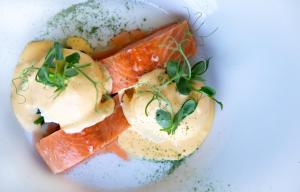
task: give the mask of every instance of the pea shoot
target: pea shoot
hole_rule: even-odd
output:
[[[169,61],[167,64],[166,71],[169,77],[169,79],[162,85],[164,86],[172,82],[176,83],[176,87],[177,91],[183,95],[188,95],[193,91],[195,91],[204,94],[209,97],[213,100],[218,104],[219,104],[220,108],[223,109],[223,104],[214,97],[216,92],[214,89],[208,86],[205,86],[199,89],[194,88],[193,85],[196,82],[204,82],[205,80],[202,75],[207,71],[209,65],[210,59],[205,59],[207,60],[202,60],[197,62],[191,69],[191,75],[189,79],[189,75],[184,72],[183,67],[179,62],[175,61]]]
[[[184,43],[188,43],[186,39],[181,42],[176,42],[175,38],[171,38],[175,45],[175,48],[169,48],[174,51],[178,51],[182,57],[182,59],[168,61],[166,67],[166,72],[169,78],[164,82],[163,82],[157,90],[160,90],[171,83],[176,83],[176,89],[180,94],[185,95],[189,95],[193,91],[200,93],[205,95],[214,101],[223,109],[223,104],[215,98],[216,91],[212,87],[206,86],[199,88],[195,88],[194,85],[197,82],[205,82],[203,75],[207,70],[209,66],[210,59],[201,60],[197,62],[192,66],[184,52],[183,45]],[[156,112],[156,120],[158,124],[162,127],[161,131],[165,131],[169,134],[174,134],[181,121],[187,116],[194,112],[197,106],[198,102],[192,99],[187,99],[183,104],[180,109],[174,116],[172,112],[160,108]],[[153,96],[146,106],[145,112],[148,116],[147,109],[150,103],[157,99],[158,100],[162,98],[161,91],[159,95],[157,92],[153,92]],[[192,35],[188,30],[185,35]],[[168,100],[169,105],[172,105]]]
[[[71,78],[76,76],[80,73],[86,77],[95,87],[98,93],[96,84],[85,72],[80,69],[85,68],[91,66],[91,63],[85,64],[79,64],[80,58],[80,53],[76,52],[69,55],[64,58],[63,51],[63,46],[59,43],[55,42],[53,47],[49,50],[47,56],[46,54],[45,60],[43,64],[39,69],[36,75],[35,80],[38,82],[48,86],[56,88],[54,92],[57,93],[56,97],[60,95],[67,87],[67,81]]]
[[[37,71],[35,77],[35,81],[44,85],[55,88],[54,93],[56,94],[54,98],[58,97],[67,87],[69,80],[74,77],[81,74],[93,85],[96,91],[96,100],[95,109],[97,112],[97,105],[99,92],[98,87],[98,83],[89,76],[83,69],[91,66],[92,63],[80,64],[80,55],[77,51],[65,57],[63,53],[63,45],[55,41],[52,48],[49,49],[43,63],[39,68],[33,65],[26,68],[22,70],[21,74],[13,80],[13,84],[16,89],[17,94],[24,97],[24,102],[27,101],[25,97],[18,92],[20,91],[24,91],[24,84],[28,83],[28,79],[31,74],[35,71]],[[18,87],[17,85],[16,87],[15,80],[22,80]],[[35,123],[39,124],[43,119],[37,119]]]
[[[160,109],[156,111],[156,120],[158,124],[162,127],[161,131],[165,131],[169,134],[174,134],[179,125],[182,120],[192,113],[193,113],[197,106],[197,102],[196,101],[192,99],[189,99],[185,101],[178,112],[176,113],[174,117],[172,117],[171,113],[162,109]]]
[[[34,124],[39,125],[43,125],[45,123],[44,118],[41,114],[40,110],[38,109],[36,113],[39,117],[36,119],[35,118]]]

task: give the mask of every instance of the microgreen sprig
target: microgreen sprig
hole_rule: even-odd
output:
[[[39,125],[41,125],[45,123],[44,118],[41,114],[40,110],[38,109],[36,113],[39,117],[34,121],[34,124]]]
[[[210,98],[214,101],[219,105],[221,109],[223,109],[223,105],[222,102],[218,101],[214,96],[215,96],[216,92],[212,87],[206,86],[204,86],[199,89],[193,89],[196,91],[200,93],[204,94]]]
[[[191,75],[187,74],[184,70],[182,65],[177,61],[169,61],[167,64],[166,71],[168,75],[169,79],[164,82],[161,86],[163,87],[173,82],[176,84],[176,88],[178,92],[184,95],[189,95],[193,91],[200,92],[198,93],[204,94],[220,105],[220,108],[223,109],[223,104],[215,98],[216,91],[212,88],[208,86],[204,86],[198,89],[193,87],[194,82],[202,82],[206,80],[202,76],[207,70],[209,65],[210,59],[202,60],[197,62],[191,69]],[[181,121],[188,115],[194,112],[197,105],[196,100],[188,99],[182,106],[180,110],[176,113],[174,117],[168,112],[162,109],[158,109],[156,112],[156,120],[158,124],[162,127],[161,131],[165,131],[169,134],[174,134]]]
[[[204,82],[205,80],[203,77],[203,75],[207,70],[209,66],[210,60],[210,58],[205,60],[201,60],[194,64],[192,68],[191,69],[191,74],[190,76],[184,72],[183,65],[182,65],[177,61],[169,61],[167,64],[166,71],[169,77],[169,79],[161,86],[164,86],[172,82],[176,83],[176,87],[178,91],[179,92],[184,95],[188,95],[192,91],[196,91],[200,93],[202,93],[206,95],[219,104],[220,108],[223,109],[223,104],[214,97],[216,92],[213,88],[206,86],[202,89],[195,89],[192,85],[196,82]],[[208,91],[210,90],[211,92]]]
[[[214,101],[223,109],[223,104],[215,98],[216,91],[212,88],[208,86],[204,86],[198,89],[193,87],[196,82],[204,82],[203,74],[207,71],[210,62],[210,58],[205,60],[201,60],[196,63],[192,66],[188,59],[183,47],[184,43],[188,43],[188,39],[186,37],[182,42],[177,42],[175,38],[171,36],[170,40],[175,44],[175,47],[170,47],[166,46],[166,48],[175,51],[179,52],[183,59],[173,60],[167,62],[166,68],[166,72],[168,75],[168,79],[160,85],[160,90],[167,86],[167,85],[171,83],[175,83],[177,91],[183,95],[189,95],[193,91],[204,94]],[[180,110],[173,116],[173,114],[163,109],[158,109],[156,112],[156,120],[158,124],[162,127],[161,131],[165,131],[169,134],[174,134],[181,121],[188,115],[192,113],[195,109],[198,102],[189,98],[182,106]],[[146,106],[145,113],[150,103],[157,99],[154,93],[153,96]],[[190,31],[185,31],[185,37],[192,35]]]
[[[196,101],[192,99],[189,99],[185,101],[178,112],[176,113],[174,117],[171,116],[173,115],[169,112],[162,109],[157,110],[156,113],[156,120],[158,124],[162,127],[161,131],[165,131],[169,134],[174,134],[175,132],[182,120],[192,113],[193,113],[197,106],[197,102]]]
[[[95,81],[82,70],[83,68],[90,67],[92,63],[82,64],[79,63],[80,59],[80,54],[77,52],[72,53],[64,58],[63,51],[63,46],[59,43],[55,42],[53,47],[49,50],[47,55],[43,64],[39,70],[36,75],[36,81],[48,86],[57,88],[54,90],[57,94],[55,97],[59,96],[67,87],[67,83],[69,79],[78,75],[81,74],[88,80],[92,83],[95,88],[96,92],[96,103],[95,108],[97,111],[97,104],[99,95],[99,91],[97,86],[97,82]]]
[[[68,80],[80,74],[82,74],[86,79],[92,83],[95,88],[96,92],[96,103],[95,107],[97,111],[97,106],[99,94],[98,86],[97,85],[98,83],[82,70],[83,68],[90,67],[92,63],[82,64],[79,63],[80,59],[80,54],[77,52],[75,52],[65,57],[64,57],[62,44],[55,42],[52,48],[50,48],[41,67],[36,67],[33,65],[29,67],[22,70],[21,74],[17,78],[13,79],[13,83],[19,96],[21,94],[17,91],[22,90],[16,86],[14,82],[15,80],[20,79],[22,83],[18,86],[22,88],[24,84],[28,82],[28,77],[34,70],[38,70],[35,77],[36,82],[44,84],[46,86],[54,87],[55,89],[54,91],[56,94],[54,98],[58,97],[66,88],[68,83]]]
[[[49,50],[44,62],[37,72],[35,79],[38,82],[43,84],[47,86],[54,87],[56,88],[55,91],[57,94],[57,96],[62,93],[65,89],[67,85],[67,80],[74,76],[78,75],[78,73],[75,67],[75,64],[79,62],[80,56],[78,53],[74,53],[64,58],[63,53],[63,49],[62,45],[56,42],[55,42],[53,47]]]

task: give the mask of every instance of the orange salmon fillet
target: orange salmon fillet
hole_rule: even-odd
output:
[[[113,81],[113,86],[112,93],[115,93],[125,88],[127,88],[135,84],[140,76],[155,69],[164,67],[169,60],[179,59],[181,57],[179,52],[172,49],[176,47],[175,41],[179,43],[184,41],[183,46],[183,50],[187,57],[193,56],[196,52],[196,43],[195,38],[191,35],[187,20],[179,23],[173,24],[157,31],[151,35],[128,46],[123,49],[112,56],[107,58],[100,61],[100,64],[103,64],[109,71]]]
[[[36,147],[38,152],[44,160],[49,167],[53,173],[60,173],[69,169],[70,168],[83,161],[94,154],[101,152],[103,152],[104,147],[111,142],[113,147],[114,143],[112,143],[118,136],[118,135],[129,127],[129,125],[124,115],[121,107],[119,101],[118,96],[116,96],[115,99],[116,104],[114,113],[102,121],[93,126],[86,128],[82,132],[74,134],[67,134],[61,130],[57,131],[50,135],[42,139],[36,143]]]

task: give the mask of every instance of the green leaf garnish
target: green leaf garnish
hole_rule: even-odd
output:
[[[68,78],[74,77],[74,76],[78,75],[78,71],[74,68],[68,68],[70,69],[66,69],[64,72],[64,75]]]
[[[64,71],[66,70],[66,66],[68,66],[68,63],[64,60],[63,53],[63,48],[61,44],[56,42],[55,42],[52,48],[49,50],[47,55],[43,64],[39,69],[35,77],[36,81],[45,85],[56,88],[55,91],[56,92],[60,94],[66,87],[67,86],[66,81],[69,78],[64,75]]]
[[[204,86],[197,90],[199,92],[205,93],[207,96],[212,97],[216,94],[216,92],[212,87],[206,86]]]
[[[54,44],[55,55],[55,59],[58,60],[63,60],[64,59],[63,52],[63,47],[60,43],[56,42]]]
[[[172,128],[173,129],[171,133],[174,133],[177,128],[182,120],[192,113],[193,113],[196,108],[197,104],[197,102],[196,101],[192,99],[188,99],[188,100],[184,102],[181,108],[176,114],[173,121],[174,125]]]
[[[187,99],[189,100],[185,101],[180,110],[181,116],[182,119],[181,120],[183,119],[190,114],[193,113],[196,108],[197,104],[197,102],[196,101],[192,99]]]
[[[212,97],[210,98],[214,101],[220,106],[221,110],[223,110],[223,103],[217,100],[216,98]]]
[[[52,48],[51,50],[50,48],[45,58],[44,65],[46,65],[48,67],[55,67],[55,64],[54,66],[53,61],[55,57],[55,49]]]
[[[38,109],[36,113],[36,114],[40,116],[34,121],[34,124],[39,125],[45,124],[44,123],[44,118],[45,117],[41,116],[41,113],[39,109]]]
[[[193,88],[192,87],[192,83],[188,80],[184,78],[180,78],[178,82],[176,83],[176,87],[178,91],[179,92],[184,95],[187,95],[191,93],[189,92],[191,92]]]
[[[202,93],[208,96],[209,97],[219,105],[221,109],[223,109],[223,105],[222,102],[219,101],[214,97],[216,93],[216,91],[212,88],[208,86],[204,86],[199,89],[193,89],[196,91],[200,93]]]
[[[182,69],[179,63],[175,61],[170,61],[167,63],[167,67],[166,70],[169,77],[171,79],[176,82],[177,82],[181,75],[182,71]]]
[[[44,117],[41,116],[37,118],[34,122],[34,124],[39,125],[45,124],[44,123]]]
[[[188,100],[184,102],[180,109],[175,115],[173,119],[171,119],[171,114],[161,109],[157,110],[156,115],[156,120],[158,124],[162,127],[161,131],[165,131],[169,134],[174,134],[176,130],[180,124],[182,120],[195,111],[195,110],[197,106],[197,102],[196,101],[192,99],[188,99]]]
[[[160,109],[156,111],[156,120],[161,127],[166,128],[170,127],[172,124],[172,117],[171,113],[161,109]]]
[[[192,71],[191,78],[192,80],[197,81],[203,82],[204,80],[204,78],[202,76],[207,70],[209,66],[209,63],[210,59],[206,59],[208,60],[203,60],[199,61],[192,67]]]
[[[67,56],[65,59],[66,62],[70,64],[72,64],[79,63],[80,59],[80,54],[76,52],[72,54]]]

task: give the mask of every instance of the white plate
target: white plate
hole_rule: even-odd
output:
[[[206,13],[205,25],[197,35],[205,35],[218,26],[217,32],[205,39],[205,46],[201,48],[206,56],[213,56],[212,64],[207,75],[208,83],[217,88],[219,97],[225,105],[224,111],[217,112],[213,129],[208,138],[196,153],[189,158],[168,177],[160,177],[164,172],[157,163],[133,160],[128,163],[120,160],[113,155],[105,155],[100,158],[94,158],[86,164],[77,167],[66,176],[54,176],[47,169],[27,140],[23,131],[15,119],[10,104],[10,82],[13,70],[19,55],[25,44],[43,32],[43,27],[49,18],[61,10],[81,1],[43,1],[31,0],[23,1],[12,0],[0,2],[0,40],[1,44],[0,61],[1,65],[0,76],[0,124],[0,191],[92,191],[96,190],[107,191],[217,191],[250,192],[281,191],[300,192],[300,128],[299,124],[300,72],[299,54],[300,48],[299,2],[291,0],[281,1],[267,1],[251,0],[244,1],[232,0],[215,2],[210,0],[162,1],[156,0],[150,1],[168,11],[170,15],[187,16],[186,7],[190,10],[192,21],[197,11]],[[164,170],[169,165],[161,165]],[[158,169],[158,174],[154,174]]]

